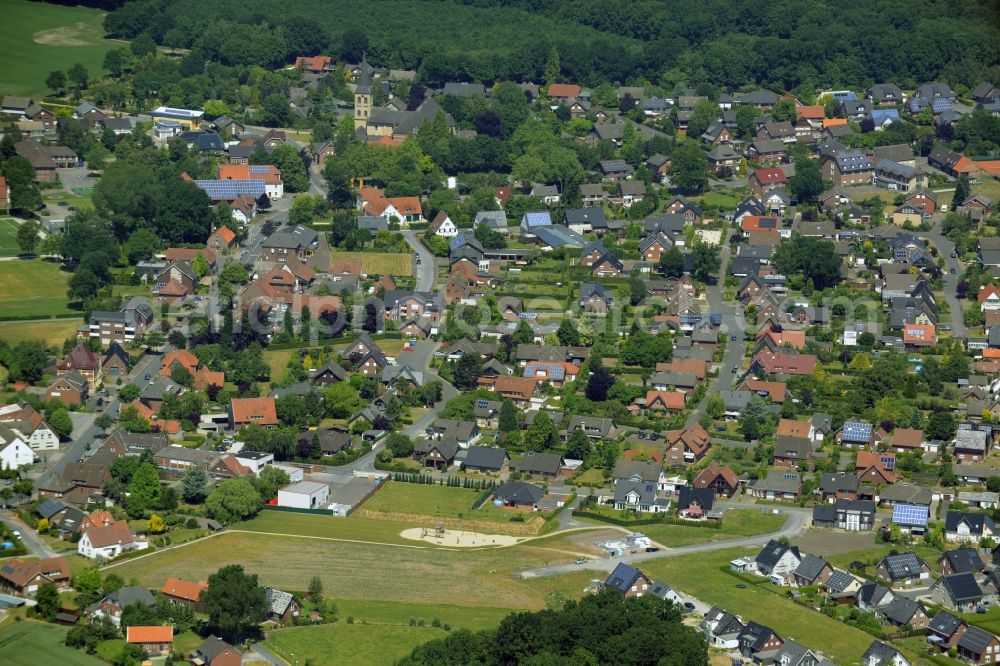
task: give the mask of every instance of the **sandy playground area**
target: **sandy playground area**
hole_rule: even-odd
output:
[[[400,536],[407,539],[422,541],[441,546],[460,547],[506,546],[518,543],[518,537],[508,535],[484,534],[476,532],[455,530],[444,530],[440,532],[433,528],[409,528],[401,532]]]

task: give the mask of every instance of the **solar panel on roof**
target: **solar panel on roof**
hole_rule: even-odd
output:
[[[488,401],[483,400],[479,400],[476,404],[477,408],[482,409],[487,409],[488,407]]]
[[[880,460],[886,470],[892,471],[894,469],[896,460],[894,456],[880,456]]]
[[[791,473],[786,473],[783,475],[784,479],[793,480],[798,479],[798,475]]]
[[[917,526],[926,526],[928,522],[928,507],[904,504],[898,504],[893,506],[893,511],[892,522]]]

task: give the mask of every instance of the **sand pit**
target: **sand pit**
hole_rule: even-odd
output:
[[[421,541],[441,546],[467,548],[489,546],[506,546],[518,543],[519,538],[514,536],[491,534],[484,534],[476,532],[455,530],[444,530],[440,533],[432,528],[412,528],[401,531],[400,536],[406,539]]]

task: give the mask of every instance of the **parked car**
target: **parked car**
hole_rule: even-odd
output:
[[[736,583],[736,588],[741,589],[746,589],[747,586],[746,585],[742,583],[738,583],[737,585]]]
[[[684,604],[684,608],[688,611],[693,611],[695,610],[695,606],[693,603],[689,602],[685,602]]]
[[[581,557],[576,559],[574,563],[578,565],[581,565],[589,561],[587,557]]]

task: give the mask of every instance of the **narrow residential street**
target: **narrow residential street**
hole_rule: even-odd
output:
[[[26,525],[15,515],[9,512],[0,512],[0,522],[2,522],[10,528],[19,532],[21,539],[25,546],[32,555],[42,559],[55,557],[58,555],[42,541],[34,530]]]
[[[941,219],[936,219],[933,228],[928,232],[915,232],[916,236],[930,242],[938,251],[945,263],[944,288],[944,294],[951,313],[952,338],[967,338],[967,329],[964,320],[962,305],[957,295],[957,286],[965,272],[965,268],[961,258],[951,256],[955,251],[954,244],[945,236],[941,232]]]
[[[707,408],[708,399],[723,390],[728,390],[739,375],[739,368],[746,350],[746,324],[738,305],[724,299],[725,270],[729,262],[731,251],[731,247],[728,241],[729,233],[723,235],[720,256],[720,266],[719,277],[714,285],[709,286],[707,291],[710,313],[722,315],[722,322],[719,328],[720,335],[726,338],[726,347],[717,378],[712,381],[702,401],[692,412],[688,421],[689,426],[699,421]]]
[[[414,272],[417,279],[416,291],[423,292],[431,292],[434,286],[436,269],[433,255],[419,240],[415,232],[411,230],[404,230],[400,233],[414,251],[415,255],[414,262]]]

